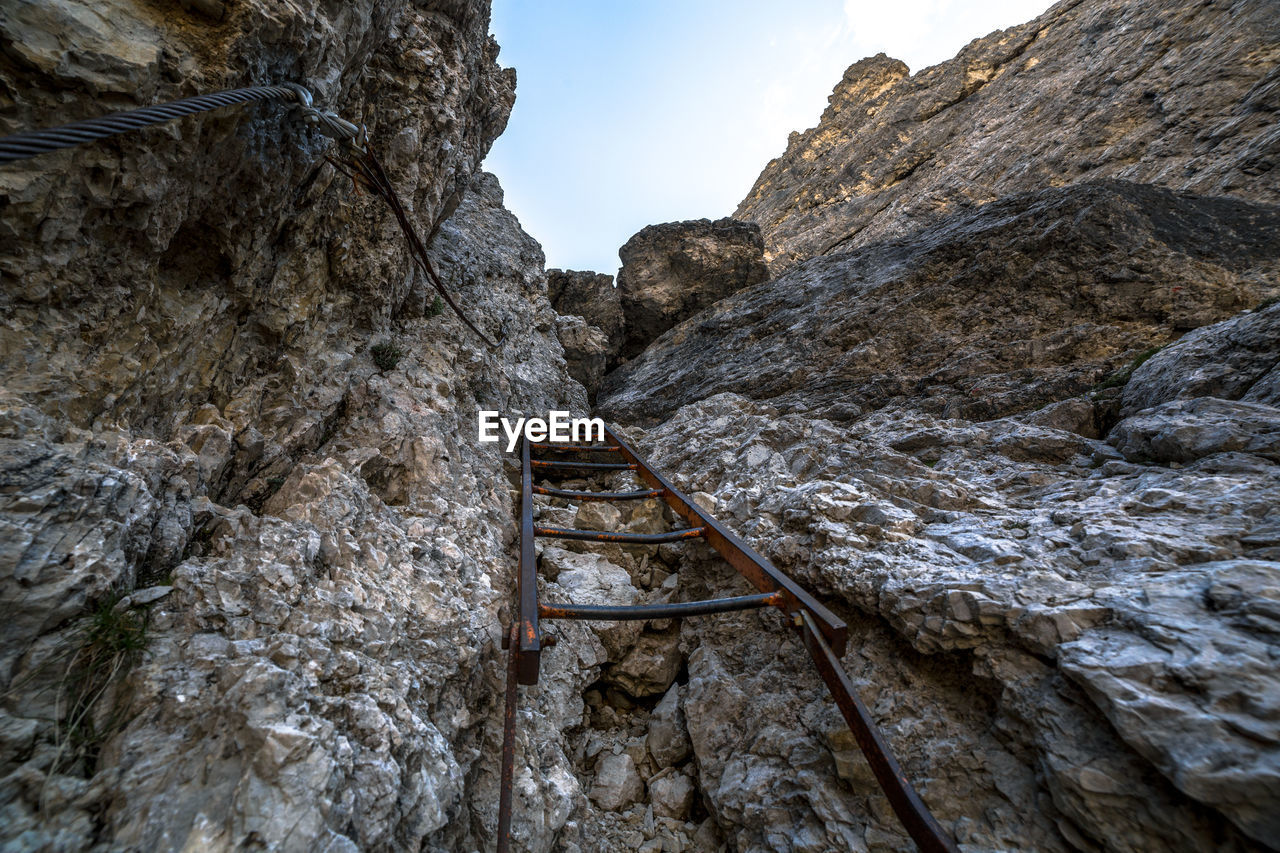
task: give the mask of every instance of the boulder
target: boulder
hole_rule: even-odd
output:
[[[695,786],[690,776],[682,772],[669,770],[650,778],[648,786],[650,803],[656,816],[684,820],[688,818],[695,796]]]
[[[563,593],[562,603],[624,606],[636,603],[639,592],[634,586],[627,571],[595,553],[579,553],[556,547],[548,547],[543,550],[540,560],[540,574],[549,579],[553,579]],[[610,660],[620,660],[641,633],[641,625],[635,622],[618,621],[591,621],[584,622],[600,641]]]
[[[763,244],[757,226],[731,219],[712,221],[703,219],[649,226],[632,236],[618,252],[623,263],[618,276],[618,289],[625,321],[625,335],[619,355],[623,359],[633,358],[658,336],[686,318],[724,297],[768,278],[768,271],[763,258]]]
[[[1134,371],[1123,391],[1122,414],[1129,414],[1170,401],[1208,396],[1226,399],[1280,405],[1280,300],[1269,305],[1193,331],[1151,357]]]
[[[597,761],[595,779],[589,794],[590,799],[601,809],[608,811],[619,811],[640,800],[644,793],[644,785],[630,754],[623,752],[616,754],[605,752]]]
[[[589,325],[599,329],[608,342],[608,353],[610,358],[616,354],[622,343],[624,319],[618,290],[614,285],[613,276],[589,271],[550,269],[547,273],[548,296],[553,308],[560,314],[580,317]]]
[[[1034,412],[1018,416],[1018,420],[1031,425],[1066,431],[1084,437],[1094,439],[1100,438],[1097,408],[1093,402],[1084,397],[1076,397],[1049,404]]]
[[[606,680],[618,686],[632,696],[638,697],[649,696],[665,693],[674,681],[680,669],[682,659],[679,648],[679,629],[661,633],[645,633],[621,661],[606,671]]]
[[[677,481],[716,497],[718,519],[794,578],[855,613],[843,665],[912,780],[962,847],[976,849],[1252,849],[1273,836],[1280,732],[1275,713],[1276,572],[1280,567],[1280,467],[1260,456],[1228,451],[1174,466],[1128,462],[1104,442],[1011,420],[971,423],[903,409],[872,413],[849,425],[779,411],[737,395],[722,394],[688,406],[644,435],[651,460]],[[901,831],[889,812],[869,819],[843,805],[877,787],[828,696],[817,684],[797,692],[797,674],[812,667],[801,643],[773,614],[752,612],[688,621],[681,627],[688,674],[678,691],[694,755],[701,802],[736,849],[778,849],[778,818],[754,807],[765,797],[789,803],[786,836],[815,838],[812,849],[859,849],[872,830],[890,836]],[[740,594],[745,584],[731,571],[701,573],[685,565],[677,576],[688,598]],[[967,663],[960,671],[946,662],[962,650]]]
[[[564,351],[567,370],[570,376],[584,386],[589,399],[593,399],[604,376],[609,355],[609,340],[601,330],[588,324],[582,317],[561,315],[556,318],[556,335]]]
[[[575,517],[575,527],[579,529],[608,531],[612,532],[620,529],[622,521],[622,513],[618,506],[613,503],[602,501],[588,501],[579,505]]]
[[[1218,453],[1237,452],[1252,454],[1280,463],[1280,408],[1258,403],[1224,400],[1212,397],[1201,397],[1188,400],[1175,400],[1140,412],[1121,421],[1110,433],[1108,440],[1130,461],[1151,462],[1189,462]]]

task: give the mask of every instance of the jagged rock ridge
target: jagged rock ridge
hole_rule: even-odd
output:
[[[1118,179],[1214,196],[1221,195],[1274,203],[1280,201],[1280,185],[1273,172],[1280,157],[1280,56],[1280,22],[1270,1],[1147,4],[1133,0],[1062,0],[1035,20],[973,41],[954,58],[909,76],[907,66],[882,54],[853,64],[835,88],[818,126],[790,136],[785,153],[768,164],[734,216],[761,225],[771,269],[777,273],[805,259],[901,237],[939,219],[1010,194],[1087,181]]]

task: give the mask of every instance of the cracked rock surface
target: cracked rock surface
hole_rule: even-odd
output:
[[[1193,462],[1127,462],[1107,443],[1010,419],[976,423],[903,412],[872,414],[848,426],[779,410],[725,393],[686,407],[640,442],[683,488],[713,494],[721,517],[773,562],[814,590],[850,620],[853,636],[844,663],[904,765],[945,827],[973,849],[1256,849],[1274,838],[1280,760],[1274,707],[1280,688],[1275,668],[1278,564],[1274,544],[1280,484],[1275,461],[1228,445],[1208,449]],[[681,700],[707,806],[741,849],[910,849],[807,662],[802,648],[772,613],[720,616],[684,626],[690,678]],[[743,594],[746,584],[724,565],[709,563],[679,576],[702,594]]]
[[[322,161],[329,144],[279,105],[222,111],[0,169],[0,846],[7,850],[476,851],[495,847],[505,658],[499,643],[514,613],[517,471],[498,445],[477,442],[475,412],[585,414],[595,386],[625,435],[691,496],[850,622],[846,668],[912,780],[962,850],[1260,851],[1280,838],[1280,400],[1278,396],[1280,225],[1275,188],[1277,18],[1264,0],[1166,3],[1072,0],[916,75],[883,56],[851,66],[821,122],[767,168],[735,220],[667,224],[641,231],[618,291],[596,273],[552,273],[480,164],[511,110],[515,73],[499,67],[483,0],[180,0],[11,0],[0,9],[0,133],[232,86],[294,79],[343,116],[363,120],[449,291],[499,347],[489,350],[434,298],[385,208]],[[512,848],[537,853],[913,850],[790,628],[771,610],[648,622],[549,621],[539,684],[519,692]],[[541,598],[609,606],[688,601],[751,590],[701,542],[638,546],[537,539]],[[592,502],[538,496],[535,516],[544,525],[659,534],[677,525],[662,501]],[[634,490],[631,473],[548,482],[566,489]],[[633,360],[604,380],[634,319]]]

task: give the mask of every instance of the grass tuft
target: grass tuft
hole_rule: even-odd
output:
[[[84,622],[80,644],[73,653],[58,684],[57,706],[59,723],[55,756],[45,780],[51,779],[61,768],[78,769],[86,777],[91,775],[101,747],[110,737],[123,728],[128,704],[120,691],[126,676],[147,643],[147,613],[143,611],[117,607],[122,598],[118,594],[103,598]]]
[[[1127,366],[1114,372],[1104,380],[1093,387],[1094,393],[1126,385],[1134,372],[1143,364],[1164,347],[1156,346],[1139,353]]]
[[[374,345],[369,349],[375,365],[381,370],[385,371],[394,370],[398,363],[405,353],[395,342],[387,340]]]

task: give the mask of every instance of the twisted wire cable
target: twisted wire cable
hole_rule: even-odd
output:
[[[222,107],[267,100],[289,100],[310,107],[311,96],[300,85],[256,86],[227,90],[117,113],[52,128],[23,132],[0,138],[0,165],[60,149],[75,146],[139,128],[162,123],[185,116]]]

